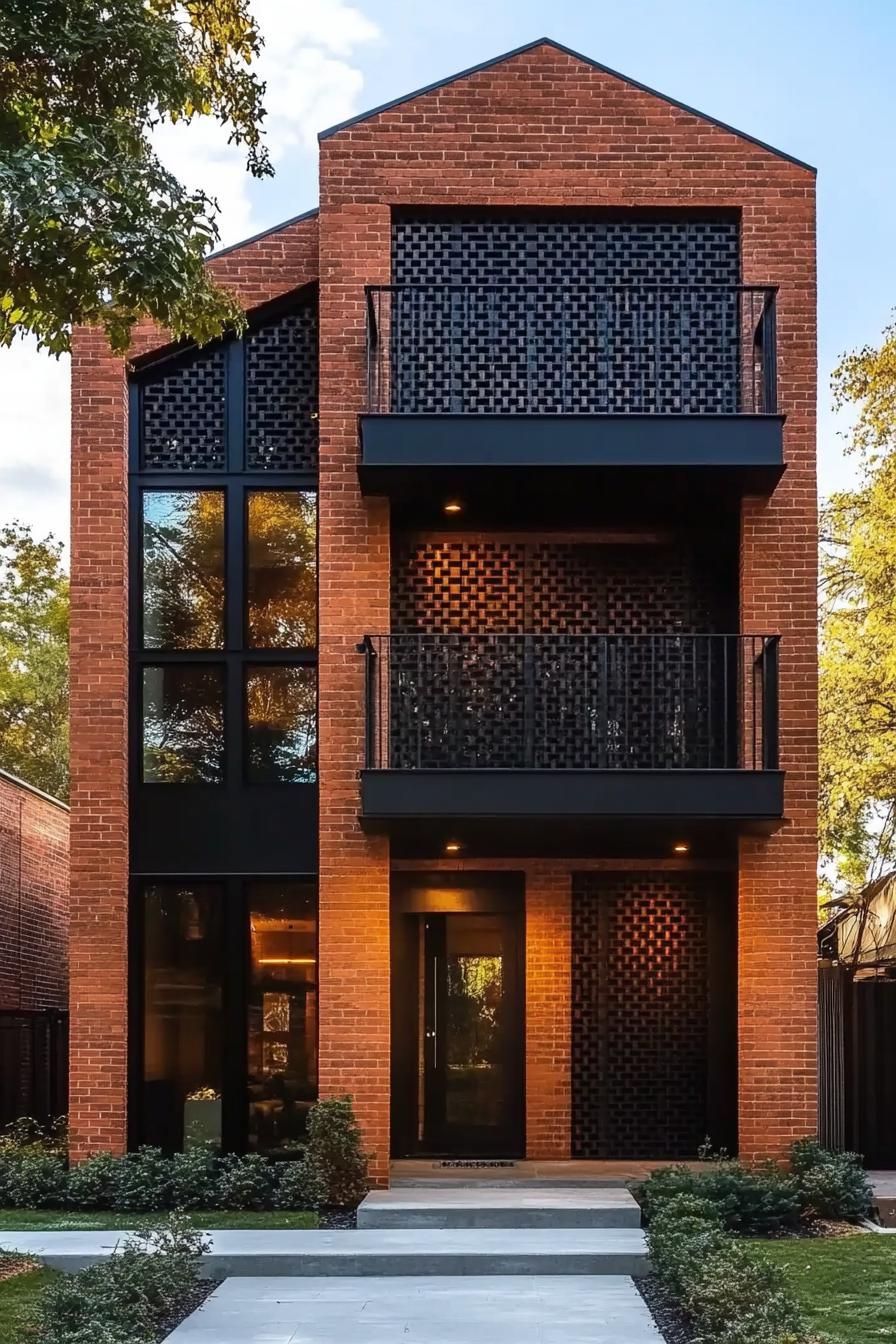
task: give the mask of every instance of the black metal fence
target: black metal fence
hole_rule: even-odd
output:
[[[747,286],[530,286],[453,284],[368,286],[367,291],[368,412],[399,414],[756,414],[776,411],[776,288]]]
[[[896,1169],[896,1053],[896,978],[879,976],[857,979],[849,966],[820,966],[819,971],[819,1130],[822,1141],[834,1149],[846,1148],[861,1153],[868,1168]]]
[[[30,1117],[45,1125],[68,1110],[68,1013],[55,1009],[32,1011],[0,1009],[0,1128],[22,1117]]]
[[[776,769],[778,762],[778,636],[754,635],[393,634],[366,637],[359,647],[366,655],[367,769]]]

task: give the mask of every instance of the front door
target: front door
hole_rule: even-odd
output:
[[[401,981],[393,980],[393,991],[398,993],[404,1024],[405,1067],[397,1069],[396,1130],[401,1136],[395,1156],[413,1153],[447,1157],[520,1156],[523,1149],[523,1042],[522,923],[519,913],[496,912],[403,914],[401,936],[405,951]],[[410,978],[416,982],[416,993],[411,993]]]

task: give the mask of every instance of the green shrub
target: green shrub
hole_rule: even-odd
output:
[[[803,1217],[809,1221],[817,1218],[854,1219],[866,1215],[874,1195],[858,1155],[847,1152],[834,1152],[823,1147],[814,1140],[804,1139],[793,1145],[791,1157],[795,1188]]]
[[[119,1164],[120,1168],[115,1182],[112,1207],[119,1211],[154,1212],[171,1208],[171,1160],[164,1155],[160,1149],[146,1145],[123,1158]]]
[[[682,1299],[695,1258],[703,1259],[725,1246],[726,1239],[722,1224],[710,1202],[686,1193],[678,1194],[656,1207],[647,1232],[647,1238],[651,1261],[655,1274],[664,1287],[678,1300]]]
[[[729,1239],[722,1246],[714,1248],[706,1255],[694,1255],[680,1299],[685,1311],[697,1323],[699,1339],[707,1344],[801,1344],[808,1340],[796,1301],[792,1296],[778,1266],[746,1250],[743,1246]]]
[[[118,1207],[118,1188],[126,1159],[106,1153],[100,1153],[83,1160],[69,1169],[67,1183],[66,1201],[71,1208],[82,1210],[107,1209]]]
[[[734,1161],[723,1161],[709,1167],[694,1170],[682,1166],[656,1170],[640,1187],[639,1196],[646,1219],[651,1220],[662,1205],[677,1195],[688,1194],[711,1203],[725,1229],[747,1235],[769,1233],[797,1225],[800,1217],[800,1202],[795,1180],[771,1164],[753,1167]]]
[[[176,1310],[188,1300],[198,1280],[200,1258],[205,1245],[202,1235],[174,1216],[166,1227],[153,1231],[144,1238],[128,1238],[111,1258],[76,1274],[62,1277],[49,1285],[42,1296],[38,1323],[40,1344],[146,1344],[158,1338],[161,1329]]]
[[[10,1153],[5,1154],[2,1163],[3,1170],[1,1180],[5,1203],[17,1208],[49,1208],[64,1206],[67,1181],[66,1165],[62,1158],[51,1152],[28,1148],[14,1155]]]
[[[315,1164],[306,1157],[301,1159],[282,1163],[279,1167],[274,1198],[275,1206],[281,1209],[316,1209],[328,1204],[328,1190],[322,1174]]]
[[[368,1159],[363,1150],[362,1136],[353,1112],[351,1098],[347,1096],[318,1102],[309,1112],[306,1159],[325,1193],[324,1203],[329,1206],[346,1207],[357,1205],[368,1191]]]
[[[266,1158],[258,1154],[244,1155],[228,1154],[219,1160],[215,1188],[215,1207],[222,1209],[239,1210],[249,1210],[271,1208],[275,1177],[272,1166]]]
[[[197,1146],[180,1153],[174,1154],[170,1161],[170,1181],[169,1196],[173,1209],[208,1209],[215,1206],[217,1194],[218,1158],[213,1150],[205,1146]]]

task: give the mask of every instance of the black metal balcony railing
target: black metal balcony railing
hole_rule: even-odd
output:
[[[395,634],[366,637],[358,649],[366,654],[366,768],[401,770],[563,769],[602,770],[775,770],[778,765],[778,636],[754,635]]]
[[[776,412],[776,288],[745,286],[563,286],[451,285],[437,286],[367,286],[368,412],[395,414],[765,414]]]

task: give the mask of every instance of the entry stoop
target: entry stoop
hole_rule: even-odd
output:
[[[620,1188],[525,1188],[509,1185],[502,1188],[456,1187],[442,1185],[438,1188],[397,1188],[369,1193],[358,1208],[358,1227],[365,1229],[485,1229],[640,1228],[640,1208],[628,1190]]]

